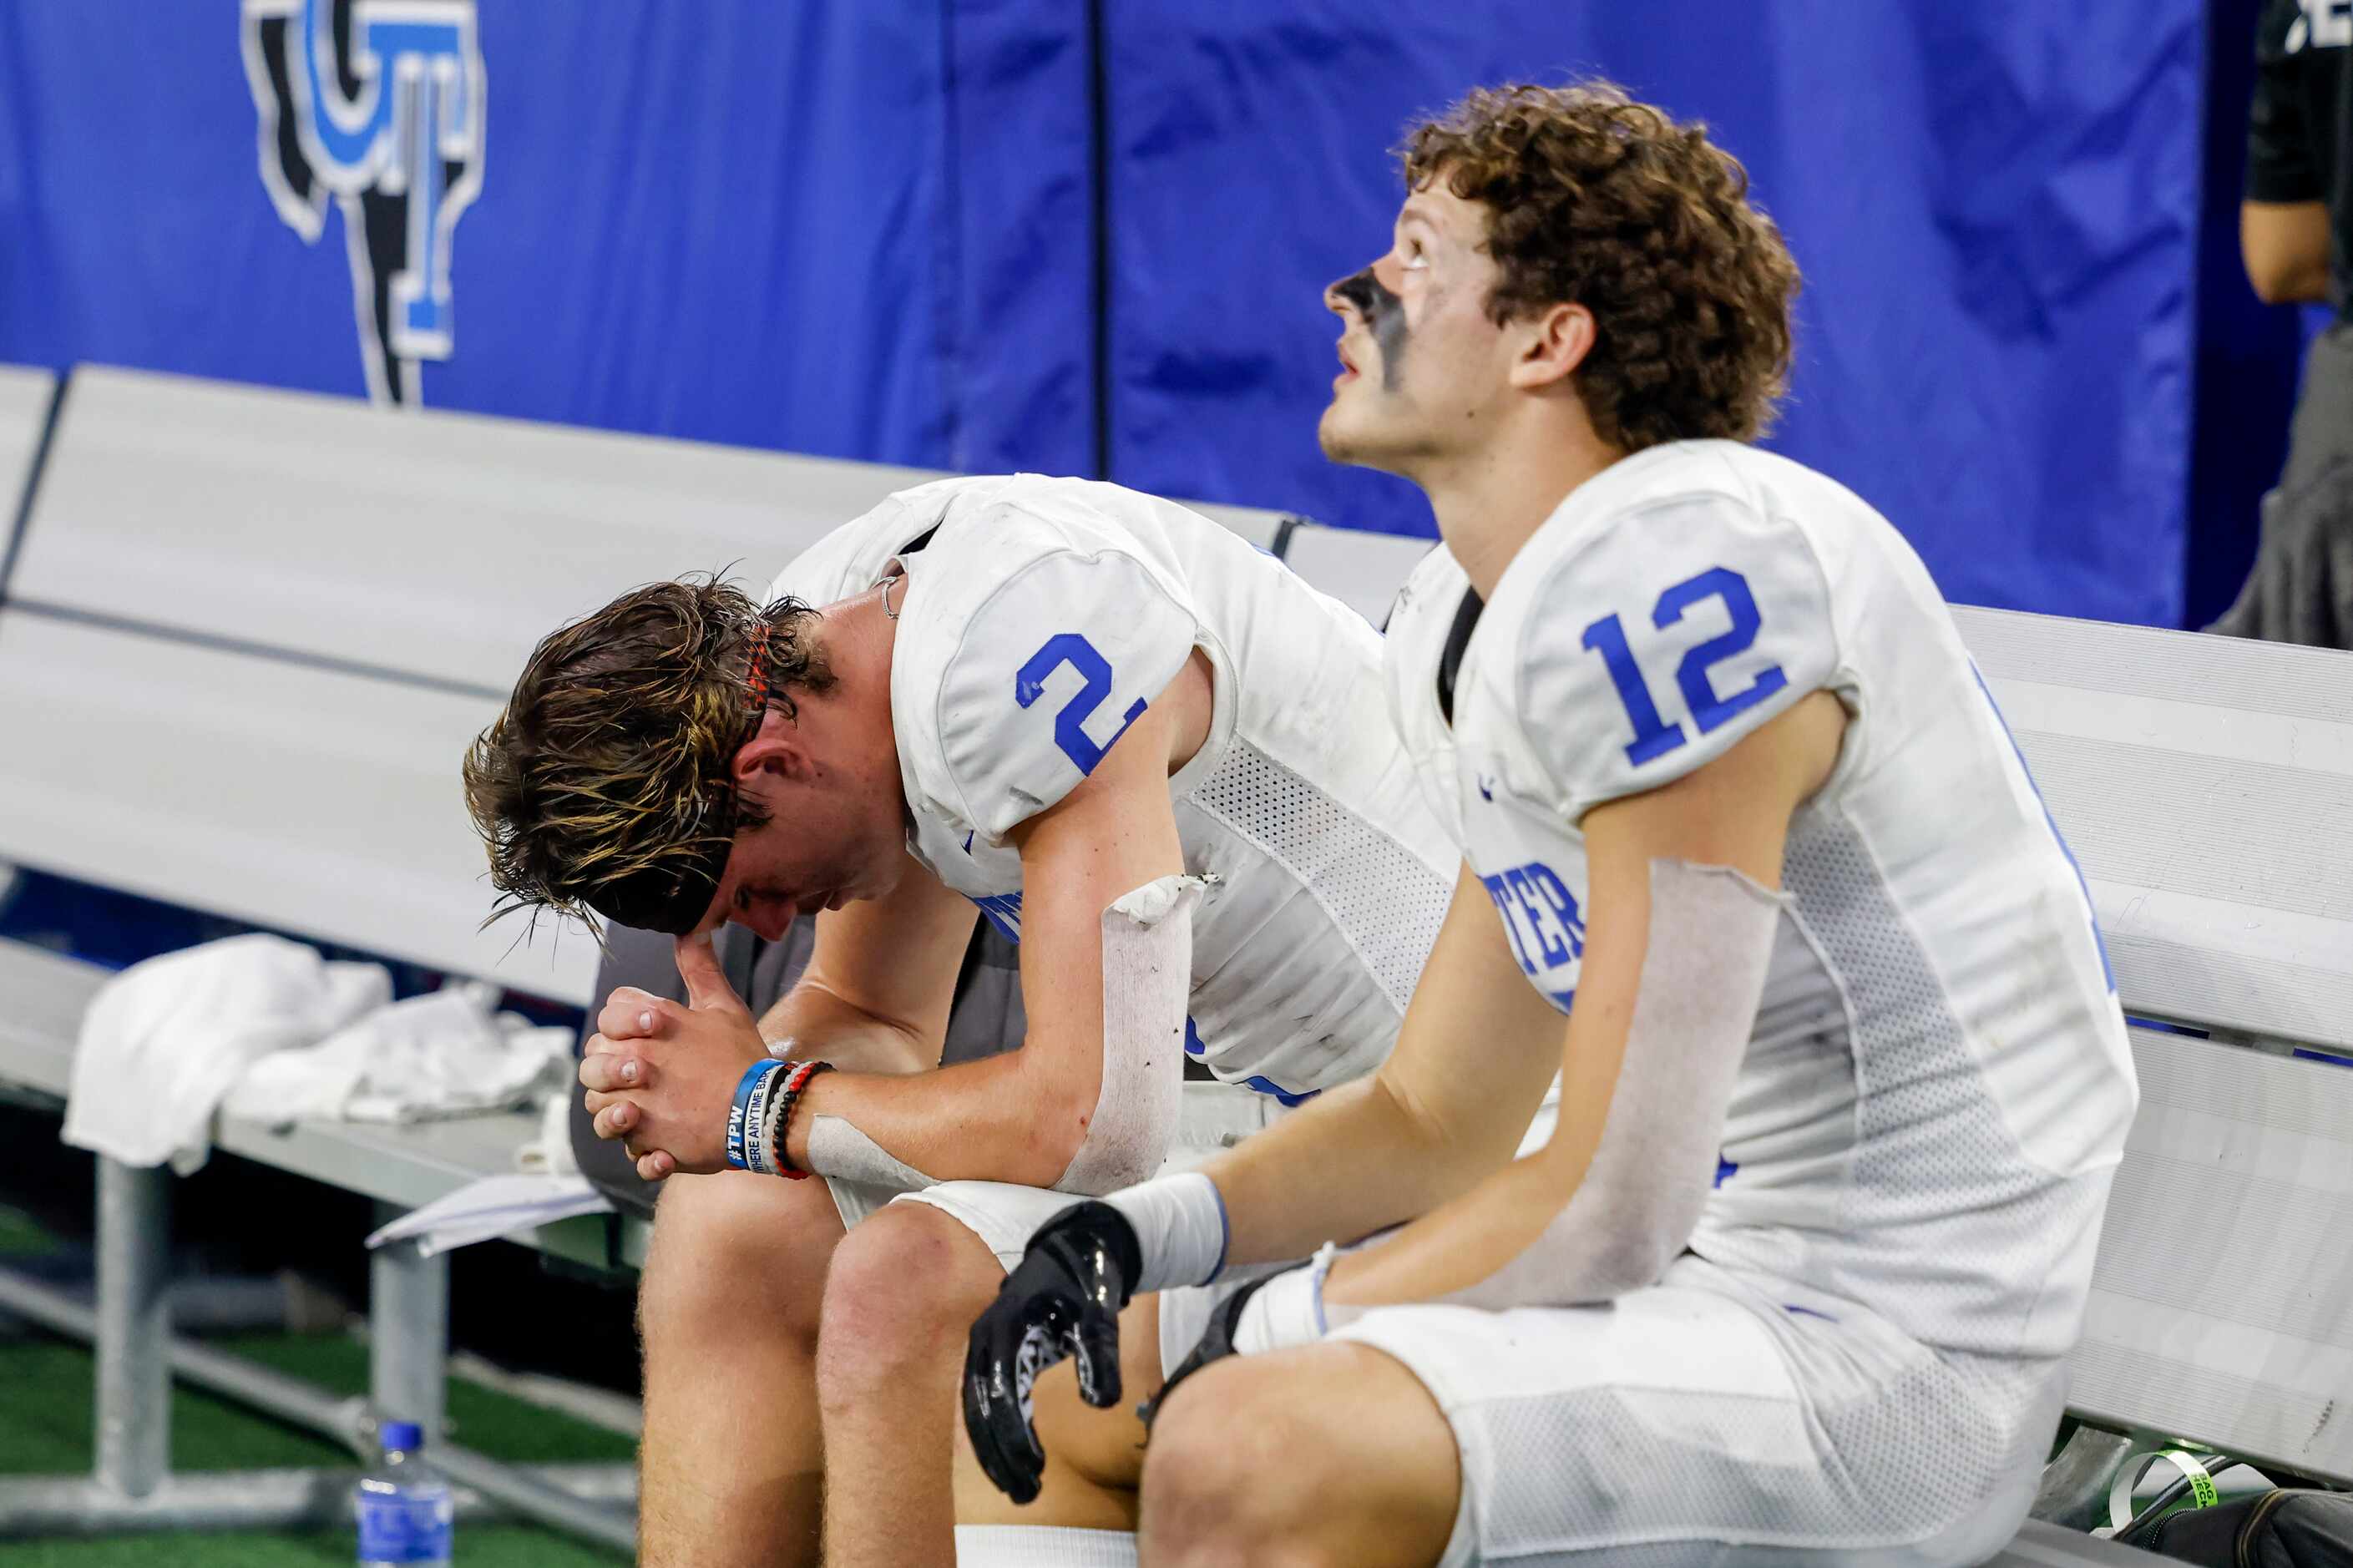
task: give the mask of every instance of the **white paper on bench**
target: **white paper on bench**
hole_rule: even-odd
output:
[[[583,1176],[515,1173],[489,1176],[445,1195],[379,1228],[368,1237],[366,1245],[373,1249],[392,1241],[418,1237],[418,1250],[426,1257],[580,1215],[611,1212],[613,1205]]]
[[[0,769],[0,858],[465,975],[488,976],[535,994],[585,1004],[595,975],[597,948],[577,925],[544,920],[527,943],[522,916],[478,930],[493,904],[480,843],[463,810],[457,760],[496,708],[491,702],[7,612],[0,614],[0,731],[30,738]]]
[[[2083,1342],[2071,1361],[2071,1406],[2123,1424],[2189,1434],[2231,1452],[2309,1472],[2353,1478],[2353,1070],[2137,1028],[2132,1037],[2143,1096],[2107,1209]]]
[[[55,388],[55,376],[47,371],[0,363],[0,556],[5,556],[10,531]]]

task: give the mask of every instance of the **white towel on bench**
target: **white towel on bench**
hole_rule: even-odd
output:
[[[309,1048],[287,1050],[255,1062],[229,1092],[222,1110],[228,1115],[272,1123],[315,1118],[378,1122],[408,1122],[503,1110],[533,1100],[570,1078],[574,1031],[564,1027],[533,1027],[518,1016],[495,1013],[497,987],[472,981],[375,1009]]]
[[[274,1052],[311,1045],[390,1000],[390,975],[378,964],[327,962],[307,946],[270,935],[252,934],[208,943],[137,963],[102,986],[84,1016],[71,1073],[63,1141],[140,1167],[169,1162],[184,1176],[202,1166],[209,1152],[209,1121],[216,1107],[253,1062]]]

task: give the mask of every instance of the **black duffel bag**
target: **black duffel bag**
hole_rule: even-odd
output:
[[[2164,1516],[2133,1536],[2130,1543],[2185,1562],[2218,1568],[2353,1568],[2353,1495],[2299,1489],[2277,1489],[2208,1508],[2187,1510]]]

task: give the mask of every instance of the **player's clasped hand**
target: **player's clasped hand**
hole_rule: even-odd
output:
[[[1040,1490],[1044,1462],[1032,1419],[1032,1388],[1040,1373],[1066,1357],[1075,1358],[1081,1396],[1092,1406],[1110,1407],[1121,1398],[1117,1319],[1141,1273],[1141,1249],[1129,1219],[1106,1204],[1089,1201],[1062,1211],[1036,1233],[994,1302],[976,1320],[969,1340],[963,1395],[965,1423],[978,1461],[994,1485],[1018,1504],[1032,1502]]]
[[[601,1138],[622,1140],[644,1180],[656,1181],[676,1173],[706,1173],[725,1169],[725,1131],[735,1087],[748,1066],[767,1053],[756,1022],[728,983],[707,936],[679,939],[675,956],[689,998],[683,1005],[626,987],[614,991],[598,1015],[597,1032],[587,1041],[578,1073],[595,1130]]]

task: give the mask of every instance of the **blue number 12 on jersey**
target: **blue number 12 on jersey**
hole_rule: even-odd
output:
[[[1113,673],[1107,659],[1080,633],[1061,633],[1050,637],[1018,671],[1014,692],[1018,707],[1030,708],[1042,694],[1045,680],[1059,668],[1067,663],[1082,676],[1083,684],[1055,715],[1056,744],[1084,774],[1091,774],[1111,746],[1146,709],[1146,700],[1139,697],[1126,712],[1119,729],[1103,746],[1097,746],[1082,727],[1110,695]]]
[[[1687,650],[1676,669],[1676,680],[1691,719],[1704,735],[1787,686],[1787,676],[1778,665],[1767,666],[1741,691],[1719,697],[1709,670],[1753,647],[1762,621],[1746,577],[1734,570],[1717,565],[1670,587],[1659,597],[1652,615],[1653,626],[1661,630],[1680,622],[1688,609],[1710,598],[1722,602],[1731,624],[1725,632]],[[1632,652],[1619,616],[1614,613],[1589,624],[1582,635],[1582,647],[1599,654],[1633,727],[1635,740],[1625,748],[1630,763],[1638,767],[1684,744],[1689,738],[1681,723],[1663,719]]]

